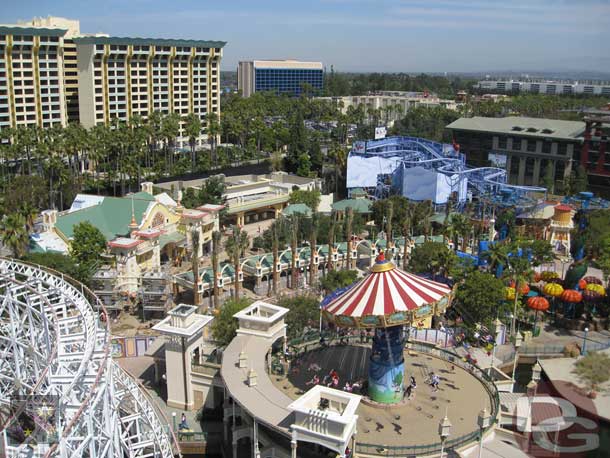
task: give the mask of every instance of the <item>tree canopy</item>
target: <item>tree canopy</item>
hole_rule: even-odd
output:
[[[465,280],[458,285],[455,298],[455,305],[461,313],[464,319],[465,324],[473,325],[479,323],[486,325],[490,327],[493,320],[497,317],[503,318],[511,312],[511,306],[504,301],[505,291],[503,282],[492,274],[475,270],[471,272],[466,276]]]
[[[187,208],[195,208],[207,204],[220,205],[224,203],[223,194],[226,188],[224,178],[221,174],[207,178],[199,190],[190,187],[185,190],[182,199],[182,205]]]
[[[432,242],[428,241],[416,246],[412,249],[409,265],[410,269],[417,273],[425,273],[447,275],[457,264],[457,256],[443,242]]]
[[[84,221],[74,226],[73,231],[73,237],[70,244],[70,255],[78,265],[84,268],[94,268],[102,253],[105,251],[107,242],[102,232],[88,221]]]
[[[306,327],[315,327],[318,322],[320,314],[319,300],[316,296],[310,295],[301,295],[303,296],[287,297],[281,298],[278,302],[279,306],[289,309],[285,319],[287,327],[287,334],[289,338],[294,338],[303,334]]]
[[[252,300],[247,298],[240,298],[238,299],[230,299],[224,302],[218,313],[213,320],[211,328],[213,338],[221,348],[228,345],[235,336],[238,325],[237,319],[232,316],[252,303]]]
[[[90,272],[82,266],[77,264],[71,257],[61,253],[51,252],[44,253],[30,253],[25,256],[23,260],[30,263],[40,265],[63,273],[83,283],[87,284],[90,279]]]
[[[320,191],[316,189],[312,190],[307,190],[295,189],[290,193],[289,200],[289,204],[294,204],[301,203],[307,205],[312,211],[316,211],[320,203],[321,197]]]
[[[356,281],[358,277],[358,272],[355,270],[334,270],[329,272],[328,272],[326,276],[322,279],[320,283],[322,288],[328,293],[336,290],[350,285]]]

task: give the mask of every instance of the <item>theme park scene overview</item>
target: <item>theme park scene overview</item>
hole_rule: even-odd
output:
[[[58,0],[51,16],[27,3],[6,5],[0,39],[0,457],[167,458],[177,457],[244,458],[602,458],[610,455],[610,68],[588,66],[581,72],[545,71],[546,59],[532,72],[478,72],[490,68],[533,68],[508,53],[506,64],[470,56],[452,71],[423,71],[430,64],[399,63],[390,55],[370,56],[377,70],[363,72],[340,33],[330,31],[337,5],[315,0],[311,7],[331,16],[313,27],[330,33],[328,46],[304,43],[245,21],[250,14],[264,22],[301,14],[300,26],[311,27],[304,7],[262,1],[261,11],[240,13],[230,4],[208,17],[205,4],[149,2],[157,17],[131,31],[123,18],[139,19],[134,6],[111,1],[108,14],[125,16],[114,21],[92,12],[91,5]],[[610,12],[606,3],[592,0],[591,28],[574,53],[592,53],[587,43]],[[521,16],[520,10],[492,3],[465,7],[474,17]],[[434,2],[412,9],[412,14],[445,14],[454,2]],[[532,62],[546,46],[532,36],[522,61]],[[366,2],[356,2],[347,17],[368,23]],[[206,32],[191,16],[215,21]],[[557,22],[572,10],[561,3]],[[398,19],[386,27],[405,30]]]

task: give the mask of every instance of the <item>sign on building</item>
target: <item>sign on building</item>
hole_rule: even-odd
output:
[[[385,126],[381,126],[383,127],[376,127],[375,130],[375,139],[382,139],[386,137],[387,131]]]

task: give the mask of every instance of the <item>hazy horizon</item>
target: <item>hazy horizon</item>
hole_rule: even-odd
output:
[[[26,0],[5,4],[1,22],[8,23],[49,15],[79,19],[83,33],[103,32],[117,36],[179,38],[226,41],[222,70],[236,70],[238,60],[295,58],[302,60],[318,60],[340,72],[483,73],[513,68],[518,72],[571,72],[610,73],[610,55],[604,41],[605,28],[610,21],[610,0],[538,0],[507,2],[495,0],[313,0],[295,3],[277,0],[217,2],[189,0],[169,2],[154,0],[110,0],[103,2],[68,0]]]

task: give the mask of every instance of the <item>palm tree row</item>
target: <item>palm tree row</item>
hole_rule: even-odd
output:
[[[116,119],[109,125],[98,125],[88,130],[78,124],[43,129],[36,126],[21,126],[0,130],[0,183],[5,189],[16,175],[36,175],[44,178],[48,184],[49,202],[51,207],[64,208],[62,186],[68,182],[73,183],[77,192],[93,182],[99,188],[102,180],[111,185],[115,195],[119,188],[122,194],[131,183],[140,183],[144,177],[181,173],[197,170],[199,161],[210,164],[211,158],[196,153],[197,139],[206,131],[213,146],[219,132],[217,115],[211,115],[204,127],[196,114],[190,114],[182,118],[176,113],[163,114],[154,111],[147,120],[135,114],[126,122]],[[183,123],[183,135],[188,138],[191,149],[190,159],[175,150],[176,142]]]

